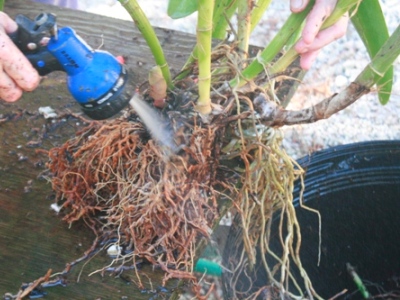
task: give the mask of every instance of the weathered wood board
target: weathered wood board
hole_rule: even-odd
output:
[[[39,106],[52,106],[59,113],[70,111],[79,111],[79,107],[68,93],[65,82],[65,73],[55,72],[45,77],[36,91],[25,94],[21,100],[12,104],[0,102],[0,115],[11,117],[12,121],[0,122],[0,277],[0,294],[3,295],[7,292],[17,292],[22,282],[29,282],[43,276],[49,268],[56,272],[61,271],[67,263],[81,256],[91,243],[94,237],[91,232],[80,223],[69,228],[50,208],[51,201],[51,186],[38,176],[45,170],[46,155],[35,153],[38,148],[48,149],[62,143],[81,124],[68,120],[49,134],[43,135],[43,128],[49,128],[55,124],[35,115]],[[5,12],[14,17],[18,14],[24,14],[32,18],[43,11],[57,14],[59,26],[71,26],[90,46],[125,56],[132,81],[137,85],[146,80],[148,70],[155,64],[147,46],[132,22],[104,17],[88,13],[39,4],[26,0],[6,1]],[[79,283],[75,281],[83,266],[77,266],[75,274],[70,275],[68,286],[49,289],[46,299],[149,299],[152,294],[140,292],[136,286],[127,284],[120,279],[116,279],[107,275],[103,278],[98,274],[88,277],[89,273],[110,260],[104,255],[85,267]],[[163,45],[168,60],[173,70],[178,70],[184,63],[194,44],[194,36],[162,29],[156,29],[157,33]],[[160,283],[161,273],[148,272],[155,289]],[[42,144],[35,146],[29,143],[40,138]],[[150,282],[143,282],[148,287]]]

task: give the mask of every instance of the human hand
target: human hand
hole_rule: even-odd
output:
[[[345,35],[349,19],[348,14],[341,17],[339,21],[330,27],[323,30],[319,31],[323,23],[331,14],[336,6],[337,0],[316,0],[314,5],[307,17],[301,38],[295,46],[295,50],[300,54],[300,65],[303,69],[308,70],[316,58],[321,48]],[[290,7],[292,12],[297,13],[304,10],[310,0],[290,0]]]
[[[8,102],[13,102],[19,99],[22,95],[23,91],[32,91],[39,85],[40,78],[37,72],[28,60],[15,45],[11,40],[7,34],[15,32],[19,26],[6,14],[0,11],[0,98]]]

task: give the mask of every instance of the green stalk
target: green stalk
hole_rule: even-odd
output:
[[[196,109],[202,114],[208,115],[211,111],[211,101],[210,97],[211,81],[211,64],[212,28],[214,1],[212,0],[199,0],[198,5],[197,39],[197,52],[198,56],[199,78],[198,86],[199,88],[199,97]]]
[[[359,0],[341,0],[337,5],[335,9],[329,18],[325,21],[321,27],[321,30],[325,29],[331,26],[337,22],[343,15],[357,4]],[[274,74],[285,71],[287,68],[298,56],[297,52],[294,49],[295,43],[270,69],[270,74]]]
[[[169,88],[173,87],[171,76],[168,64],[166,60],[161,46],[153,28],[150,23],[143,11],[139,5],[136,0],[118,0],[127,11],[130,15],[141,33],[146,41],[154,57],[156,63],[161,69],[164,78]]]
[[[196,45],[191,53],[189,57],[182,68],[181,71],[175,78],[176,81],[181,80],[187,77],[192,72],[191,68],[197,59],[198,58],[197,49],[197,45]]]
[[[242,59],[246,59],[247,58],[249,43],[249,39],[251,31],[251,12],[252,0],[239,0],[237,17],[238,21],[238,45]]]
[[[340,92],[323,100],[310,108],[311,107],[296,111],[287,110],[279,108],[273,108],[263,109],[264,114],[261,118],[265,120],[264,124],[270,126],[278,126],[311,123],[322,119],[326,119],[347,107],[356,101],[362,96],[370,92],[371,88],[380,80],[396,60],[400,54],[400,24],[394,32],[381,48],[371,61],[351,84],[347,88]]]
[[[223,40],[226,36],[226,29],[228,25],[228,20],[230,20],[236,10],[238,4],[238,0],[220,0],[215,2],[213,22],[213,29],[212,38]],[[178,80],[185,78],[191,71],[190,68],[198,58],[197,45],[196,45],[182,69],[184,71],[177,75],[175,79]]]
[[[279,58],[269,70],[269,74],[276,74],[280,72],[282,72],[287,69],[288,66],[297,58],[299,54],[295,51],[294,46],[293,46],[280,58]]]
[[[339,0],[334,10],[330,16],[326,19],[321,28],[322,29],[328,28],[329,27],[335,24],[339,19],[341,17],[347,12],[357,5],[360,1],[361,0]]]
[[[253,31],[256,26],[257,26],[260,20],[267,9],[271,2],[271,0],[258,0],[257,3],[253,9],[251,17],[251,32]]]
[[[0,0],[0,11],[3,11],[4,10],[4,6],[5,0]]]
[[[310,1],[310,2],[305,10],[297,14],[292,14],[275,37],[267,47],[266,47],[257,60],[255,60],[243,71],[241,80],[233,79],[230,83],[231,86],[243,85],[247,81],[252,79],[262,72],[266,64],[271,62],[272,60],[279,52],[288,41],[291,36],[299,28],[313,6],[315,1]],[[357,4],[359,0],[342,0],[339,1],[330,17],[325,21],[321,29],[324,29],[333,25],[348,11]],[[271,73],[277,73],[284,70],[293,62],[296,57],[294,49],[289,49],[287,53],[272,67]]]
[[[219,0],[215,2],[214,14],[213,21],[213,38],[223,40],[226,38],[226,31],[229,23],[238,6],[239,0]]]
[[[355,83],[371,88],[375,84],[383,77],[385,73],[391,66],[400,54],[400,24],[393,33],[385,43],[367,66],[357,78],[356,77]]]
[[[314,0],[311,0],[309,4],[305,10],[299,13],[295,14],[291,14],[283,26],[266,48],[262,52],[248,67],[243,70],[241,79],[236,78],[230,81],[230,86],[233,87],[244,85],[247,81],[252,79],[264,70],[264,66],[272,61],[274,57],[278,54],[290,38],[295,31],[300,27],[302,23],[314,4]]]

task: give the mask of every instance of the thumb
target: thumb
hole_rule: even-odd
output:
[[[302,11],[308,5],[309,1],[310,0],[290,0],[290,8],[293,13],[297,13]]]

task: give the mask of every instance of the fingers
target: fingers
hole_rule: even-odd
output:
[[[290,8],[293,13],[297,13],[300,12],[305,9],[305,8],[308,4],[309,0],[290,0]]]
[[[318,50],[316,51],[312,51],[305,53],[300,56],[300,67],[304,70],[309,70],[318,55],[320,51]]]
[[[36,88],[39,83],[40,78],[36,70],[32,66],[28,60],[13,43],[5,32],[11,33],[17,29],[17,24],[4,13],[0,13],[0,98],[6,101],[15,101],[22,95],[22,91],[31,91]]]
[[[314,40],[320,29],[324,21],[330,16],[336,5],[337,0],[316,0],[315,4],[313,8],[307,17],[305,25],[302,33],[302,37],[303,41],[307,44],[311,44]]]
[[[7,74],[1,70],[0,71],[0,99],[2,99],[8,102],[13,102],[17,100],[21,97],[23,92]]]
[[[28,60],[10,40],[4,38],[4,43],[1,42],[2,38],[2,34],[0,32],[0,48],[3,43],[8,51],[0,49],[0,64],[3,72],[4,72],[15,82],[17,86],[26,91],[31,91],[36,88],[39,83],[40,78],[36,70],[32,66]]]
[[[341,38],[346,33],[349,20],[348,14],[346,14],[336,23],[330,27],[318,33],[313,42],[309,45],[305,43],[302,38],[295,46],[295,50],[301,55],[300,62],[300,66],[305,70],[309,69],[316,58],[318,54],[320,49],[337,39]]]
[[[15,32],[18,28],[18,27],[17,23],[13,20],[6,14],[5,13],[0,11],[0,27],[2,27],[6,33],[10,33]]]
[[[305,25],[302,32],[302,36],[299,42],[295,46],[295,50],[301,55],[300,64],[303,69],[308,70],[317,56],[321,48],[341,37],[346,33],[349,18],[347,14],[340,19],[336,24],[324,30],[320,31],[321,27],[324,22],[332,13],[337,3],[337,0],[316,0],[314,5],[307,17]],[[291,10],[294,12],[301,12],[307,5],[310,0],[290,0]]]
[[[305,53],[311,51],[315,51],[320,49],[332,42],[344,36],[347,30],[349,19],[348,13],[339,19],[339,21],[330,27],[323,30],[318,33],[312,43],[308,44],[302,39],[296,44],[295,48],[298,53]]]

